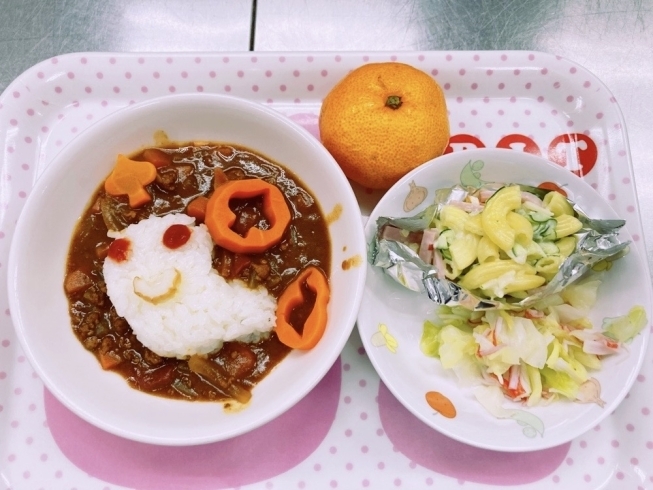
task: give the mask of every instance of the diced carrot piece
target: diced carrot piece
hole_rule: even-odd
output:
[[[99,353],[99,360],[103,369],[108,370],[112,369],[120,364],[122,360],[118,355],[111,351],[106,353]]]
[[[226,174],[223,169],[217,167],[214,171],[214,178],[213,185],[214,189],[229,181],[229,177]]]
[[[151,163],[157,168],[168,166],[172,164],[172,156],[160,150],[156,149],[146,149],[143,153],[143,158],[147,161]]]
[[[197,223],[204,223],[208,201],[208,198],[204,196],[199,196],[194,199],[188,203],[186,210],[186,214],[196,219]]]

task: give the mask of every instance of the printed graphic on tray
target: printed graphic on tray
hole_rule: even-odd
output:
[[[561,135],[552,140],[548,148],[548,159],[562,166],[567,168],[578,176],[583,176],[589,174],[594,167],[598,157],[598,150],[594,141],[589,136],[582,134],[575,133]]]
[[[578,133],[564,134],[557,136],[548,143],[544,152],[532,138],[522,134],[517,133],[504,136],[493,146],[497,148],[511,149],[546,157],[551,161],[567,169],[573,173],[581,177],[589,174],[593,169],[598,159],[598,149],[596,144],[590,136]],[[468,134],[457,134],[451,136],[444,154],[471,149],[485,148],[486,144],[476,136]]]
[[[497,148],[512,149],[517,151],[521,151],[533,154],[541,157],[541,151],[537,144],[529,137],[522,134],[510,134],[500,139],[496,145]]]

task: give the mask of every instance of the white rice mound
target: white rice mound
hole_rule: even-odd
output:
[[[263,287],[251,290],[241,281],[236,280],[228,282],[212,268],[213,243],[205,225],[195,226],[195,219],[185,214],[172,214],[161,217],[152,216],[119,232],[108,232],[111,238],[127,238],[131,244],[126,261],[118,262],[108,257],[104,260],[103,271],[108,294],[118,314],[127,320],[140,342],[160,356],[183,358],[195,354],[206,354],[221,348],[223,341],[239,340],[250,342],[267,335],[275,325],[276,299]],[[187,225],[191,230],[191,236],[185,244],[176,249],[170,249],[162,243],[164,232],[173,224]],[[171,296],[155,304],[136,294],[135,289],[142,293],[142,284],[154,291],[172,291]],[[182,279],[176,288],[170,288],[175,275]]]

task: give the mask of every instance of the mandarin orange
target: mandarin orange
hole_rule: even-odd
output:
[[[371,189],[387,189],[409,171],[443,153],[447,146],[450,134],[446,103],[442,89],[430,75],[412,66],[397,62],[368,63],[352,71],[334,86],[324,99],[320,112],[319,123],[321,141],[339,164],[349,179]]]

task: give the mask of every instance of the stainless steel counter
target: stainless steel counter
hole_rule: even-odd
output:
[[[0,92],[15,78],[28,68],[38,62],[59,54],[90,51],[141,52],[172,51],[182,52],[193,51],[247,51],[250,46],[250,35],[252,4],[250,0],[189,1],[175,0],[162,2],[155,0],[110,0],[97,2],[85,0],[0,0]]]

